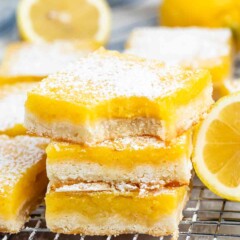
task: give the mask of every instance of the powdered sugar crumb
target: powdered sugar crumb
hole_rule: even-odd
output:
[[[143,195],[148,194],[150,190],[151,191],[156,192],[156,194],[173,193],[174,191],[173,189],[169,188],[165,188],[163,187],[159,184],[150,185],[141,183],[137,184],[122,182],[116,183],[94,182],[88,183],[84,182],[70,185],[64,185],[59,187],[55,187],[53,186],[54,191],[57,192],[109,192],[118,194],[121,193],[133,192],[137,192],[140,194],[138,195]],[[50,187],[49,190],[51,189]]]

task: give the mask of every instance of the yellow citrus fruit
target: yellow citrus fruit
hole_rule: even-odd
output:
[[[227,27],[232,29],[235,36],[238,41],[240,47],[240,1],[238,0],[175,0],[163,0],[160,10],[160,20],[163,25],[170,26],[189,26],[212,27]]]
[[[240,201],[240,92],[236,92],[221,99],[215,104],[206,118],[201,124],[195,134],[194,141],[194,147],[193,162],[194,168],[198,176],[202,181],[211,191],[220,196],[229,200]]]
[[[36,42],[41,41],[52,41],[58,39],[65,39],[69,40],[73,39],[94,40],[102,44],[105,44],[109,37],[111,21],[109,6],[105,0],[20,0],[17,12],[17,20],[20,33],[23,39]]]

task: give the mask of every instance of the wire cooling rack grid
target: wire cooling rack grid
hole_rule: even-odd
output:
[[[221,240],[240,239],[240,203],[230,202],[220,198],[212,193],[195,177],[192,190],[189,201],[183,213],[184,217],[179,226],[180,233],[179,240]],[[145,235],[123,235],[115,237],[111,236],[100,237],[96,237],[73,235],[54,234],[47,229],[44,214],[45,206],[40,206],[31,216],[30,220],[19,234],[13,235],[0,235],[0,239],[5,240],[158,240],[170,240],[172,237],[162,237],[158,238]]]

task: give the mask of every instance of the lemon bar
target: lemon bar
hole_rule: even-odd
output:
[[[0,66],[0,83],[7,83],[21,81],[36,81],[41,80],[48,75],[55,72],[60,70],[68,64],[77,60],[81,57],[98,48],[99,46],[96,42],[62,41],[56,41],[51,43],[29,43],[25,42],[13,43],[8,46],[5,52],[3,60]]]
[[[27,91],[31,90],[35,85],[37,83],[33,82],[21,82],[23,83],[7,84],[0,86],[0,134],[6,134],[10,136],[23,135],[26,133],[26,130],[23,124],[24,124],[24,104],[26,100],[27,96]]]
[[[0,232],[5,232],[14,233],[19,231],[28,219],[29,214],[43,199],[46,189],[48,180],[47,179],[45,167],[45,158],[46,160],[45,147],[47,146],[48,140],[43,138],[24,136],[18,136],[14,138],[11,138],[5,135],[1,135],[0,138],[0,209]]]
[[[92,182],[97,181],[112,182],[116,182],[120,181],[136,183],[140,182],[145,183],[160,183],[163,185],[179,185],[188,184],[191,176],[191,163],[190,159],[192,148],[191,133],[180,136],[175,143],[169,145],[155,138],[146,136],[140,137],[128,137],[111,140],[107,140],[98,144],[90,146],[76,144],[72,144],[64,142],[52,142],[47,148],[47,172],[49,180],[56,184],[74,182]]]
[[[190,128],[193,124],[198,122],[209,108],[212,103],[212,86],[210,74],[205,70],[187,70],[176,67],[166,67],[157,61],[146,60],[138,57],[122,54],[117,52],[101,49],[76,62],[63,71],[52,75],[42,81],[28,95],[26,106],[25,124],[29,132],[42,136],[48,136],[54,139],[90,144],[120,137],[149,135],[158,137],[169,142]]]
[[[187,199],[188,191],[188,187],[185,186],[176,188],[159,188],[155,186],[142,186],[120,183],[122,184],[111,185],[104,183],[81,183],[73,185],[66,185],[58,187],[50,186],[46,198],[46,220],[48,228],[54,232],[68,234],[101,235],[114,235],[132,233],[148,234],[156,236],[172,235],[177,235],[178,231],[178,225],[182,217],[182,211]]]
[[[148,58],[155,59],[162,61],[168,65],[180,65],[189,68],[205,68],[210,71],[214,85],[220,84],[227,79],[230,79],[232,75],[232,37],[230,29],[217,29],[199,28],[195,27],[191,28],[178,28],[156,27],[149,27],[147,28],[139,28],[134,30],[130,36],[126,46],[126,53],[129,53]]]

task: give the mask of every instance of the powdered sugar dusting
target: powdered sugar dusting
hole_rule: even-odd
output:
[[[9,54],[10,55],[6,54],[6,59],[4,59],[2,68],[0,72],[1,75],[14,76],[40,76],[44,77],[50,74],[60,70],[64,68],[68,64],[77,60],[88,53],[93,50],[90,46],[85,49],[78,49],[76,44],[69,42],[61,41],[57,41],[52,43],[22,43],[18,45],[14,46],[9,50]]]
[[[184,66],[202,67],[205,60],[205,65],[209,64],[209,60],[216,60],[215,64],[219,64],[221,57],[229,56],[231,53],[231,31],[227,29],[181,28],[151,27],[147,28],[140,28],[135,30],[130,37],[127,50],[125,52],[143,57],[160,60],[169,65],[173,65],[180,64]]]
[[[24,136],[19,136],[14,138],[10,138],[6,136],[2,135],[0,138],[0,193],[3,194],[9,192],[9,189],[13,190],[14,186],[28,169],[35,164],[40,161],[44,159],[45,155],[45,148],[49,140],[43,138]]]
[[[69,185],[64,185],[58,188],[56,188],[56,192],[66,192],[79,191],[83,192],[90,191],[107,191],[111,190],[111,185],[110,187],[108,183],[104,183],[105,182],[101,183],[80,183]]]
[[[107,192],[119,194],[123,193],[132,192],[137,192],[140,194],[138,195],[143,195],[148,194],[150,190],[151,191],[155,192],[158,194],[173,194],[177,192],[174,189],[170,188],[165,188],[163,187],[159,184],[150,185],[141,183],[137,184],[122,182],[116,183],[94,182],[88,183],[84,182],[70,185],[64,185],[59,187],[55,187],[53,186],[54,191],[57,192]]]
[[[3,132],[12,128],[17,124],[19,124],[23,125],[24,121],[24,105],[27,95],[27,91],[31,90],[35,85],[37,83],[16,83],[18,84],[10,85],[5,85],[0,87],[0,113],[1,111],[0,118],[0,131]]]
[[[198,77],[192,79],[198,71],[187,71],[177,67],[165,67],[158,62],[124,55],[116,52],[101,50],[91,54],[87,57],[80,59],[77,63],[70,66],[64,71],[51,75],[46,79],[42,81],[35,91],[41,95],[47,95],[51,98],[65,101],[77,104],[83,104],[86,108],[100,103],[106,100],[124,97],[143,97],[152,100],[163,97],[170,96],[180,89],[184,89],[190,81],[198,81]]]

